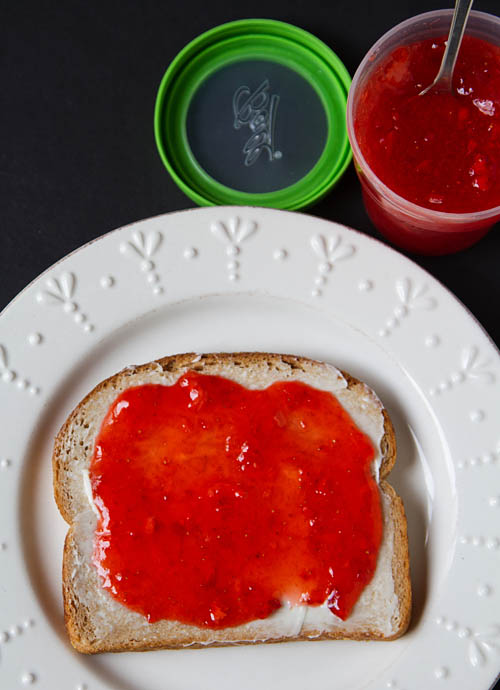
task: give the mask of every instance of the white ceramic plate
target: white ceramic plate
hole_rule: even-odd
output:
[[[0,316],[0,687],[11,690],[24,684],[43,690],[244,690],[253,688],[415,690],[439,687],[487,689],[494,680],[499,667],[500,627],[500,527],[500,489],[498,478],[500,459],[500,356],[486,335],[455,298],[419,267],[375,241],[342,226],[303,215],[260,209],[218,207],[165,215],[119,229],[63,259],[25,289]],[[193,351],[264,350],[304,355],[333,363],[367,382],[378,392],[395,422],[400,454],[391,481],[404,500],[408,516],[414,601],[412,624],[406,636],[391,643],[318,642],[84,657],[73,651],[66,640],[62,617],[60,571],[65,525],[53,502],[50,463],[52,438],[71,409],[98,381],[129,364],[148,361],[170,353]]]

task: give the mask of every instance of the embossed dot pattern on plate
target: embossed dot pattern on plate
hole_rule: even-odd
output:
[[[232,257],[238,256],[241,252],[241,244],[255,233],[258,227],[256,221],[247,220],[243,220],[238,216],[212,223],[210,227],[212,234],[218,239],[226,245],[226,255],[231,258],[226,263],[227,277],[230,282],[238,281],[240,277],[240,261]]]
[[[387,318],[384,327],[379,330],[379,335],[385,337],[389,336],[395,329],[400,327],[402,323],[413,311],[421,309],[428,310],[436,309],[437,304],[436,299],[428,294],[428,286],[424,284],[418,284],[409,278],[396,280],[395,286],[395,290],[400,302],[393,309],[392,315]]]
[[[161,295],[164,289],[161,283],[161,279],[158,273],[156,264],[152,259],[157,253],[163,241],[163,235],[158,231],[153,231],[146,233],[139,230],[133,232],[131,238],[120,245],[120,251],[125,255],[130,256],[138,261],[140,270],[145,276],[146,283],[150,286],[152,293],[157,296]]]
[[[462,350],[460,366],[459,368],[451,372],[449,376],[441,381],[436,387],[430,390],[430,395],[437,395],[443,392],[449,391],[458,385],[469,381],[493,384],[495,380],[495,376],[489,367],[490,362],[481,358],[478,348],[474,346]]]
[[[88,319],[87,315],[82,312],[79,305],[73,299],[76,293],[77,283],[76,275],[72,272],[65,272],[56,277],[50,277],[45,280],[45,287],[36,294],[36,300],[41,304],[45,304],[59,306],[67,315],[72,316],[75,323],[81,326],[84,331],[88,333],[94,331],[94,326]]]
[[[312,248],[319,260],[317,267],[317,273],[314,282],[315,286],[310,293],[314,297],[320,297],[323,293],[323,286],[326,286],[331,272],[337,262],[352,257],[355,253],[355,246],[345,243],[340,235],[336,236],[330,236],[319,234],[311,237],[310,242]]]

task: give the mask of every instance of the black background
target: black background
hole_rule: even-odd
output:
[[[153,134],[153,111],[157,87],[168,64],[189,40],[220,23],[241,18],[264,17],[291,22],[315,34],[331,46],[352,74],[371,45],[394,24],[423,11],[452,6],[452,1],[394,0],[220,0],[182,2],[126,0],[85,0],[12,2],[3,4],[0,22],[1,145],[0,150],[0,310],[26,285],[54,262],[86,242],[122,225],[158,214],[194,206],[172,182],[157,154]],[[500,341],[499,297],[500,291],[500,233],[497,225],[477,246],[456,255],[435,258],[411,257],[449,288],[464,303],[498,345]],[[307,213],[337,221],[377,236],[363,209],[359,188],[352,165],[331,195]],[[499,0],[476,0],[473,8],[499,15]]]
[[[368,48],[394,24],[420,12],[452,5],[452,1],[394,0],[240,0],[219,0],[183,2],[124,0],[40,1],[4,3],[0,27],[1,74],[0,221],[0,310],[31,280],[70,250],[119,226],[165,212],[188,208],[194,204],[173,184],[156,151],[152,124],[156,91],[166,67],[181,48],[201,32],[223,22],[240,18],[265,17],[291,22],[317,35],[337,52],[352,75]],[[458,254],[434,258],[412,257],[447,287],[470,309],[496,343],[500,343],[498,299],[500,292],[500,234],[497,226],[477,246]],[[377,235],[363,209],[357,180],[352,166],[330,195],[307,213],[341,222],[372,235]],[[476,0],[474,9],[499,14],[498,0]]]

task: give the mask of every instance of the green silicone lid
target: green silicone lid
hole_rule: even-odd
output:
[[[349,74],[337,56],[319,39],[297,27],[273,20],[242,20],[221,25],[201,35],[186,46],[175,58],[164,75],[157,96],[154,122],[156,143],[163,162],[176,183],[193,200],[200,205],[234,204],[296,209],[312,204],[327,193],[339,179],[351,160],[345,117],[347,94],[350,84]]]

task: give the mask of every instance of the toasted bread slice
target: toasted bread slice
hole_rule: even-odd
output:
[[[71,413],[56,438],[53,456],[54,494],[60,512],[70,526],[65,542],[63,562],[63,589],[65,620],[71,642],[78,651],[86,653],[127,651],[295,640],[329,639],[390,640],[403,635],[410,621],[411,600],[406,519],[402,502],[385,478],[393,467],[396,457],[395,435],[389,416],[374,392],[363,383],[327,364],[300,357],[259,353],[188,354],[171,356],[140,366],[129,367],[99,384]],[[268,618],[229,628],[214,630],[167,620],[150,623],[141,615],[121,604],[103,587],[92,561],[93,543],[98,514],[93,504],[88,472],[94,449],[94,444],[104,417],[115,398],[129,387],[150,384],[171,385],[188,370],[225,377],[252,389],[265,388],[277,381],[297,380],[334,394],[361,430],[371,438],[377,450],[372,472],[379,484],[383,517],[383,535],[374,576],[364,590],[349,617],[344,621],[334,616],[326,606],[284,606]]]

